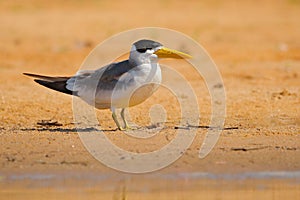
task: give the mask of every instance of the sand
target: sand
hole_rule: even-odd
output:
[[[178,2],[168,1],[145,3],[136,1],[125,9],[125,2],[93,1],[89,2],[77,1],[54,1],[50,2],[37,1],[15,2],[8,1],[0,3],[0,52],[0,167],[0,199],[81,199],[120,199],[124,198],[133,199],[166,199],[170,197],[177,199],[198,199],[203,196],[209,199],[237,199],[242,195],[247,199],[264,199],[299,198],[300,142],[300,97],[299,76],[300,52],[299,1],[261,1],[254,3],[250,1],[205,1]],[[151,175],[124,175],[105,166],[91,156],[81,143],[73,121],[72,100],[70,96],[58,93],[39,86],[29,78],[22,75],[23,71],[48,75],[72,75],[79,69],[83,61],[93,48],[107,38],[122,31],[146,26],[155,26],[177,30],[190,36],[204,47],[216,63],[223,79],[226,92],[226,118],[225,125],[217,144],[208,156],[203,159],[198,158],[199,149],[207,132],[207,128],[198,128],[195,140],[180,159],[171,165]],[[96,111],[99,121],[109,139],[119,146],[133,152],[149,152],[169,143],[175,135],[180,117],[176,99],[162,87],[152,97],[142,104],[129,109],[132,121],[143,127],[151,125],[148,112],[153,104],[163,105],[168,114],[167,122],[163,131],[151,139],[141,141],[130,138],[116,129],[108,110]],[[194,88],[200,108],[200,126],[209,126],[211,112],[210,97],[203,79],[192,70],[180,68],[184,62],[164,61],[182,74]],[[200,172],[207,173],[213,176],[177,177],[181,173],[193,174]],[[55,176],[53,178],[34,178],[35,174]],[[108,176],[106,180],[99,179],[91,181],[94,173],[96,177]],[[260,177],[261,172],[272,172],[272,175]],[[167,179],[168,175],[175,176],[175,179]],[[255,175],[244,177],[248,172]],[[46,126],[44,121],[53,123]]]

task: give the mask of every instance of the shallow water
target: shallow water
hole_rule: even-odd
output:
[[[175,173],[157,174],[159,173],[141,175],[143,178],[147,178],[154,179],[152,178],[165,179],[172,179],[176,180],[183,179],[213,179],[215,180],[220,179],[231,180],[254,179],[300,179],[300,171],[261,171],[257,172],[253,172],[231,173],[220,173],[198,172]],[[48,180],[75,179],[94,180],[101,181],[109,179],[115,177],[112,175],[101,174],[83,173],[78,174],[74,173],[63,173],[65,174],[57,173],[34,173],[14,174],[6,175],[0,173],[0,181],[8,181],[31,180],[39,181]],[[130,174],[125,174],[125,177],[130,177]],[[136,177],[140,175],[132,175]]]
[[[109,191],[111,190],[117,185],[134,185],[134,188],[152,189],[157,187],[156,182],[164,183],[168,185],[168,188],[176,188],[176,184],[180,183],[182,186],[205,181],[216,184],[223,182],[231,182],[240,183],[244,181],[249,181],[249,180],[261,182],[273,180],[282,181],[294,184],[300,184],[300,171],[260,171],[256,172],[228,173],[189,172],[179,173],[155,173],[138,175],[132,174],[124,174],[118,173],[114,174],[92,173],[76,173],[72,172],[62,173],[33,173],[11,174],[0,174],[0,185],[18,185],[27,188],[34,188],[47,187],[58,188],[78,187],[76,186],[85,187],[91,187],[101,185],[101,189]]]
[[[98,199],[129,199],[133,200],[138,199],[159,199],[163,200],[168,199],[227,199],[233,200],[242,198],[248,200],[283,199],[295,199],[299,196],[300,180],[300,171],[266,171],[235,173],[219,173],[197,172],[169,173],[163,173],[159,172],[146,174],[131,174],[117,173],[105,174],[102,172],[70,172],[38,173],[20,173],[10,174],[0,173],[0,199],[31,199],[29,200],[50,199],[63,200],[70,199],[74,200],[79,199],[91,200]]]

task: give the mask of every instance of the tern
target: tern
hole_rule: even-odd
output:
[[[132,44],[128,61],[126,60],[112,63],[95,70],[84,70],[78,71],[76,75],[68,77],[57,77],[47,76],[29,73],[22,73],[25,75],[35,78],[34,81],[43,86],[63,93],[76,96],[98,109],[110,109],[112,113],[112,117],[119,130],[123,130],[130,129],[124,113],[126,108],[140,104],[152,95],[158,88],[161,83],[162,79],[161,69],[158,61],[162,58],[187,59],[191,58],[191,56],[185,53],[164,47],[161,43],[152,40],[142,39]],[[121,126],[115,111],[117,109],[121,109],[121,116],[124,126]]]

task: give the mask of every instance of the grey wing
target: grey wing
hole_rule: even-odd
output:
[[[66,88],[72,91],[77,93],[78,96],[86,96],[95,95],[95,92],[108,90],[109,91],[113,90],[118,82],[122,85],[125,85],[119,81],[130,81],[130,78],[125,80],[124,79],[120,80],[120,77],[125,75],[130,70],[134,67],[126,60],[118,63],[113,63],[103,67],[96,70],[91,70],[79,71],[75,76],[70,78],[67,82]]]
[[[131,65],[128,60],[120,62],[116,63],[113,63],[107,66],[104,71],[99,71],[101,78],[99,79],[98,88],[102,90],[113,90],[117,84],[125,86],[133,77],[130,76],[128,72],[135,67]]]

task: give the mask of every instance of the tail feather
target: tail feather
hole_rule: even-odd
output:
[[[34,81],[41,85],[54,90],[67,94],[72,95],[77,95],[77,93],[66,88],[68,79],[70,79],[70,77],[53,77],[40,75],[27,73],[22,73],[25,75],[36,78],[38,79],[34,79]]]
[[[71,77],[53,77],[41,75],[28,73],[23,73],[24,75],[29,76],[35,78],[41,79],[42,80],[54,82],[55,81],[64,81],[70,78]]]

